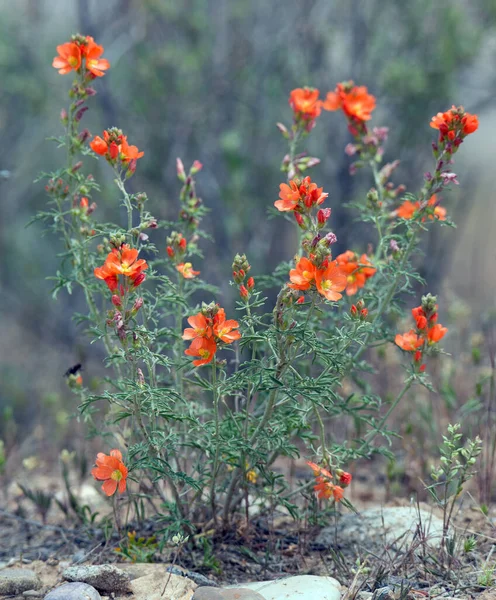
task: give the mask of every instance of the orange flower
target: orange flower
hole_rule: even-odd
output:
[[[122,454],[118,449],[112,449],[109,456],[102,453],[98,453],[95,463],[96,467],[92,469],[91,473],[96,480],[103,481],[102,489],[107,496],[112,496],[117,490],[122,494],[126,489],[126,482],[128,470],[122,461]]]
[[[299,210],[308,212],[313,207],[322,204],[328,196],[328,193],[322,193],[323,187],[319,188],[316,183],[312,182],[310,177],[308,176],[302,180],[296,179],[290,181],[288,186],[286,183],[280,184],[280,200],[276,201],[274,204],[279,211],[286,211]]]
[[[338,502],[344,497],[344,490],[342,487],[338,486],[333,486],[333,491],[332,489],[333,496],[335,501]]]
[[[342,109],[347,117],[361,121],[368,121],[371,117],[371,112],[376,108],[376,100],[374,96],[368,93],[367,87],[363,86],[355,86],[351,81],[346,83],[339,83],[334,91],[328,92],[326,99],[321,106],[326,110],[333,111]]]
[[[367,279],[376,273],[376,269],[373,267],[366,254],[362,254],[360,258],[353,252],[348,250],[336,257],[336,261],[340,268],[346,275],[347,280],[346,293],[349,296],[356,294],[358,290],[364,286]]]
[[[320,90],[306,87],[292,90],[289,97],[289,104],[295,114],[295,119],[307,122],[311,122],[319,116],[321,112],[322,103],[319,99],[319,91]]]
[[[201,366],[211,362],[216,352],[217,348],[215,340],[211,337],[210,338],[204,337],[196,337],[192,342],[189,348],[184,351],[185,354],[191,356],[197,356],[200,358],[193,361],[193,366]]]
[[[306,464],[312,469],[314,477],[324,476],[330,479],[332,479],[332,475],[329,471],[313,462],[307,460]]]
[[[104,75],[104,71],[110,68],[110,64],[108,60],[103,58],[100,58],[104,51],[104,47],[95,43],[93,37],[87,36],[86,38],[87,44],[82,46],[83,54],[86,60],[86,68],[93,76],[100,77]]]
[[[316,477],[316,484],[313,488],[315,492],[318,499],[328,499],[332,496],[334,485],[329,481],[322,477]]]
[[[192,265],[192,263],[188,262],[186,263],[179,263],[176,267],[177,271],[182,274],[185,279],[191,279],[195,277],[200,274],[200,271],[194,271]]]
[[[394,216],[408,220],[412,219],[421,207],[421,203],[418,201],[414,203],[406,199],[394,212]],[[438,205],[437,195],[435,193],[429,200],[427,204],[428,207],[434,207],[428,215],[428,219],[432,220],[436,219],[440,221],[445,221],[447,212],[445,208]],[[425,216],[421,221],[425,223]]]
[[[139,150],[136,145],[129,145],[127,141],[127,136],[122,136],[121,144],[119,149],[120,153],[120,158],[121,162],[126,163],[130,162],[132,160],[136,160],[144,156],[144,152]]]
[[[287,211],[292,211],[298,206],[300,195],[297,183],[293,179],[289,183],[289,185],[281,182],[280,187],[280,192],[279,194],[280,200],[276,201],[274,204],[278,210],[282,212]]]
[[[58,70],[59,74],[66,74],[73,70],[77,70],[81,67],[82,61],[81,50],[78,44],[74,42],[68,42],[60,45],[56,48],[59,55],[53,59],[52,66]]]
[[[410,331],[402,335],[397,334],[395,338],[395,343],[402,349],[406,351],[414,351],[424,344],[424,340],[416,334],[415,330],[411,329]]]
[[[103,266],[94,269],[94,276],[103,280],[113,292],[118,286],[118,276],[121,275],[130,279],[135,287],[141,284],[144,280],[145,276],[143,272],[149,267],[144,259],[138,259],[138,250],[130,248],[129,244],[124,244],[118,249],[114,248],[108,255]]]
[[[205,337],[211,337],[212,333],[212,329],[209,321],[201,312],[188,318],[187,320],[191,327],[184,330],[182,338],[185,340],[188,340]]]
[[[226,343],[232,343],[241,337],[241,333],[238,331],[233,331],[239,327],[239,323],[235,320],[225,320],[225,311],[221,307],[214,317],[213,331],[216,337]]]
[[[448,140],[453,141],[457,139],[460,143],[464,137],[474,132],[478,129],[478,116],[466,112],[462,106],[458,107],[453,105],[450,110],[443,113],[439,112],[431,119],[430,126],[435,129],[439,130],[441,140]]]
[[[306,290],[310,288],[315,279],[316,271],[315,265],[306,257],[301,257],[298,261],[295,269],[290,270],[289,274],[291,283],[287,285],[293,289],[302,290]]]
[[[407,220],[412,219],[415,213],[419,207],[419,202],[414,203],[408,200],[406,200],[396,209],[395,214],[397,217],[402,218]]]
[[[440,324],[436,324],[431,328],[429,329],[428,334],[428,340],[431,344],[439,342],[444,336],[447,333],[448,329]]]
[[[336,261],[332,261],[326,268],[317,270],[315,276],[315,280],[317,289],[320,294],[330,301],[336,301],[342,298],[342,294],[338,293],[345,289],[347,285],[347,278],[345,273],[341,270]]]

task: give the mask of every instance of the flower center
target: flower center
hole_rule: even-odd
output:
[[[75,67],[78,65],[78,61],[77,57],[73,56],[70,56],[67,60],[70,66],[74,68]]]
[[[349,275],[347,278],[347,282],[349,283],[353,283],[355,280],[355,276],[353,275]]]
[[[98,61],[94,59],[89,59],[91,60],[87,60],[87,66],[91,67],[95,67],[97,65]]]
[[[201,358],[203,359],[207,359],[209,356],[209,351],[205,349],[200,349],[198,353]]]
[[[111,479],[118,482],[122,479],[122,474],[120,470],[114,470],[111,475]]]
[[[321,286],[324,290],[328,290],[332,288],[332,281],[331,279],[327,279],[322,281]]]
[[[303,271],[302,275],[303,275],[304,278],[308,280],[312,280],[313,278],[313,274],[309,271]]]

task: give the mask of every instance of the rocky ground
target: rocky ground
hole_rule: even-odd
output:
[[[395,600],[427,598],[496,600],[495,545],[496,541],[494,521],[469,507],[458,513],[452,532],[460,541],[451,558],[441,548],[442,519],[427,506],[402,505],[363,509],[359,515],[347,514],[328,527],[299,531],[286,519],[282,518],[269,529],[262,519],[254,521],[250,531],[212,539],[214,554],[208,561],[200,550],[185,551],[168,564],[165,556],[157,555],[153,559],[165,561],[152,564],[117,563],[113,539],[106,543],[98,531],[68,529],[53,525],[46,525],[2,511],[0,518],[0,597],[27,598],[44,598],[48,600],[96,600],[100,599],[135,600],[281,600],[291,598],[306,600],[353,600]],[[477,542],[471,550],[464,549],[462,541],[471,536]]]

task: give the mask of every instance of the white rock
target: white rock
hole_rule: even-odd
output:
[[[408,507],[390,507],[366,510],[357,515],[353,514],[346,514],[338,522],[337,528],[338,540],[352,541],[356,544],[376,548],[382,548],[386,545],[394,545],[399,548],[407,548],[416,537],[417,531],[422,530],[421,537],[425,536],[430,545],[439,547],[442,539],[443,523],[441,519],[425,510],[407,506]],[[315,542],[330,546],[334,544],[335,528],[332,526],[322,529]]]
[[[245,583],[234,586],[228,586],[231,588],[247,588],[255,591],[262,595],[265,600],[287,600],[291,599],[300,600],[339,600],[341,592],[340,590],[341,586],[337,580],[331,577],[327,577],[308,575],[300,575],[272,581]]]
[[[133,600],[191,600],[197,585],[188,578],[167,573],[163,571],[156,571],[145,576],[134,579],[131,583],[130,587],[134,596]],[[161,594],[167,581],[168,582],[164,595]]]
[[[45,596],[44,600],[101,600],[101,597],[97,590],[91,586],[87,584],[79,582],[73,582],[64,584],[52,590]]]

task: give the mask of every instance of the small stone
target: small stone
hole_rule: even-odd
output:
[[[77,582],[73,582],[64,584],[52,590],[45,596],[44,600],[101,600],[101,596],[95,588],[85,583]]]
[[[338,581],[331,577],[305,575],[301,575],[277,580],[251,583],[245,583],[238,586],[229,586],[230,589],[248,588],[259,593],[264,600],[340,600],[341,591],[341,587]]]
[[[28,569],[14,568],[0,571],[0,596],[18,595],[28,590],[37,589],[40,587],[41,583],[36,573]]]
[[[50,566],[56,566],[59,564],[59,560],[58,559],[54,557],[50,557],[46,562],[47,565]]]
[[[22,595],[27,598],[38,598],[43,596],[43,592],[36,590],[26,590],[28,591],[24,591]]]
[[[264,597],[257,592],[247,588],[223,589],[208,587],[198,587],[191,600],[264,600]]]
[[[113,592],[130,592],[130,577],[125,572],[113,565],[105,565],[77,566],[66,568],[62,573],[62,577],[68,581],[87,583],[100,591]]]

